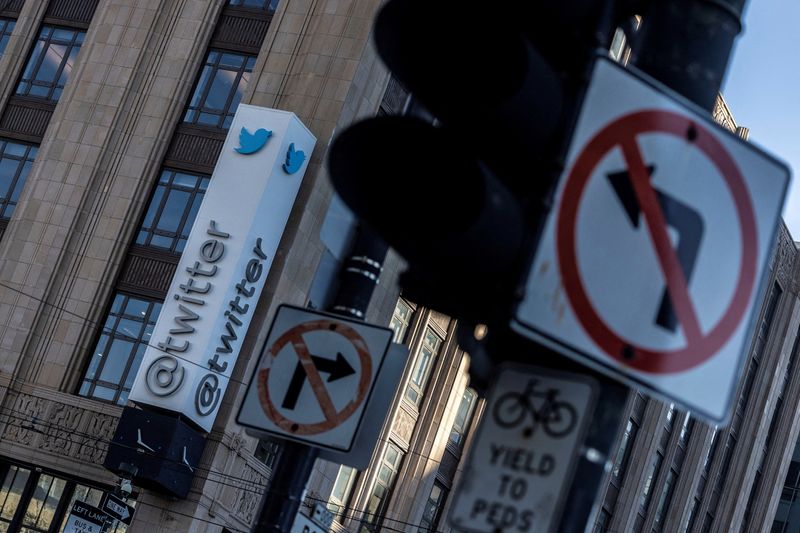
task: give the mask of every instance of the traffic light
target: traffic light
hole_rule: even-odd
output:
[[[374,40],[379,54],[392,73],[436,119],[435,125],[414,117],[375,117],[355,124],[335,137],[329,152],[329,170],[335,188],[346,203],[408,261],[408,269],[400,279],[406,294],[419,302],[465,320],[487,321],[510,312],[530,259],[538,231],[563,160],[564,142],[599,33],[589,27],[598,23],[611,4],[592,0],[571,2],[500,3],[489,8],[444,0],[389,0],[379,12],[374,27]]]

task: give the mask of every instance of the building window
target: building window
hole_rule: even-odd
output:
[[[467,388],[464,392],[458,408],[449,439],[450,442],[460,447],[461,446],[469,428],[471,418],[474,411],[475,403],[477,395],[474,390]]]
[[[16,90],[16,94],[51,100],[57,102],[67,82],[85,35],[85,31],[49,26],[43,26]]]
[[[2,55],[8,43],[10,37],[12,33],[15,26],[15,21],[10,19],[0,18],[0,56]]]
[[[609,53],[610,58],[616,61],[621,61],[624,51],[625,51],[626,39],[624,31],[621,28],[617,28],[614,35],[612,42],[610,46]]]
[[[700,501],[698,497],[694,497],[692,505],[690,510],[687,528],[686,531],[692,531],[695,521],[697,515],[696,513],[700,506]]]
[[[186,123],[203,125],[225,129],[229,128],[244,91],[248,83],[255,61],[255,57],[251,56],[215,50],[211,50],[208,54],[188,107],[184,117]]]
[[[136,244],[161,248],[172,252],[181,253],[184,248],[209,182],[209,176],[189,174],[173,170],[165,169],[161,174],[158,185],[153,194],[146,214],[136,238]]]
[[[232,6],[252,8],[266,11],[270,13],[274,13],[277,10],[278,0],[228,0],[228,5]]]
[[[612,470],[612,483],[616,483],[623,477],[629,462],[632,449],[632,444],[635,440],[638,429],[638,425],[631,417],[627,423],[626,429],[617,452]]]
[[[655,454],[646,477],[642,493],[639,499],[639,507],[634,529],[636,531],[641,531],[653,493],[652,489],[659,475],[660,468],[663,461],[662,453],[659,449]]]
[[[124,405],[126,401],[161,308],[161,303],[151,300],[117,293],[105,322],[99,339],[93,351],[92,356],[79,391],[80,395]]]
[[[270,468],[273,468],[277,461],[281,451],[281,445],[279,441],[267,438],[268,439],[260,439],[254,452],[254,457]]]
[[[415,363],[406,391],[406,398],[419,407],[428,378],[439,349],[443,341],[429,326],[426,331],[420,351]]]
[[[445,486],[437,480],[435,480],[428,500],[425,505],[422,518],[419,529],[420,533],[436,532],[438,527],[439,522],[442,509],[447,496],[447,490]]]
[[[404,343],[407,336],[407,333],[412,319],[414,310],[406,301],[399,297],[390,323],[390,328],[394,331],[393,342],[400,343]]]
[[[335,518],[341,520],[344,514],[357,477],[358,471],[354,468],[348,466],[342,465],[339,470],[327,506],[328,510],[334,514]]]
[[[684,419],[679,436],[679,445],[684,448],[685,448],[692,433],[694,426],[694,419],[691,418],[691,414],[687,413]]]
[[[377,474],[372,492],[369,498],[359,531],[361,533],[381,531],[381,527],[385,513],[403,456],[402,452],[395,444],[389,443],[385,452],[383,460]]]
[[[594,526],[593,533],[604,533],[608,531],[611,520],[611,514],[603,507],[598,514],[598,517],[596,521]]]
[[[797,531],[800,526],[800,514],[798,511],[800,496],[800,442],[799,440],[794,449],[792,460],[788,468],[779,503],[771,531],[782,533],[785,531]]]
[[[658,533],[663,531],[663,521],[673,496],[674,486],[678,475],[677,471],[671,468],[668,473],[657,505],[655,516],[652,528],[653,533]]]
[[[20,194],[37,153],[37,147],[4,140],[0,139],[0,219],[9,219],[14,211]]]
[[[33,533],[64,530],[72,504],[77,500],[98,507],[105,491],[60,477],[51,473],[38,471],[8,463],[0,463],[0,478],[3,482],[0,486],[0,531]],[[111,533],[124,533],[128,527],[117,521],[116,526],[105,530]],[[135,500],[129,499],[127,503],[135,507]]]
[[[705,516],[704,521],[701,527],[701,533],[707,533],[710,531],[712,523],[713,523],[714,516],[710,511],[708,512],[707,512]]]
[[[3,484],[0,488],[0,530],[4,531],[8,531],[18,509],[22,508],[23,493],[31,473],[29,470],[12,465],[7,470],[4,477]]]

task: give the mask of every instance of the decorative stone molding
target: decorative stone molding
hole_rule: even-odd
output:
[[[733,132],[736,131],[737,124],[736,124],[731,112],[722,96],[718,95],[712,115],[714,120],[723,127]]]
[[[416,416],[411,415],[402,404],[401,407],[398,411],[391,429],[400,442],[404,443],[407,447],[411,440],[416,423]]]
[[[206,480],[202,480],[200,484],[220,482],[216,489],[211,494],[206,487],[201,486],[196,489],[208,495],[211,500],[209,504],[214,516],[227,515],[227,521],[239,530],[249,530],[255,518],[264,489],[271,475],[271,470],[248,451],[247,438],[240,434],[212,432],[210,439],[218,447],[215,453],[217,460],[223,460],[211,467]]]
[[[77,444],[72,437],[78,434],[81,417],[83,410],[74,406],[58,403],[53,403],[49,410],[49,416],[48,421],[53,427],[48,429],[41,442],[40,448],[45,451],[61,455],[74,456],[74,448]]]
[[[792,283],[792,275],[794,260],[797,249],[795,244],[785,225],[780,223],[777,241],[777,248],[773,260],[772,268],[776,270],[775,278],[784,290],[793,290]]]
[[[102,464],[107,450],[107,443],[112,439],[119,418],[95,412],[94,416],[88,417],[85,433],[86,436],[79,440],[80,444],[77,454],[78,458],[88,462]]]
[[[254,487],[264,487],[268,477],[245,461],[240,474],[240,478],[252,483],[249,487],[245,485],[237,491],[235,498],[234,515],[244,523],[248,525],[252,524],[261,499],[262,491],[256,491]]]
[[[46,404],[44,400],[28,395],[22,394],[17,396],[10,411],[3,409],[3,417],[4,429],[1,440],[5,442],[13,442],[25,446],[31,446],[42,432],[36,426],[45,422],[42,419]]]
[[[101,465],[119,417],[86,408],[84,404],[96,403],[80,397],[49,391],[49,396],[58,395],[66,401],[59,401],[39,395],[35,389],[32,393],[9,391],[0,416],[0,442],[13,444],[12,449],[18,452],[20,447],[30,448],[36,452],[75,459],[92,464]],[[28,450],[24,455],[29,458],[32,452]],[[109,405],[112,410],[117,409]]]
[[[443,314],[435,311],[431,311],[431,321],[443,331],[446,332],[448,329],[450,322],[450,318]]]

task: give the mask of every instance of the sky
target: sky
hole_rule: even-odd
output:
[[[783,211],[783,217],[794,239],[800,240],[800,182],[795,173],[800,173],[800,33],[797,28],[800,23],[800,0],[748,0],[744,20],[744,29],[737,40],[721,91],[737,124],[750,129],[750,140],[789,165],[792,171],[789,193]]]

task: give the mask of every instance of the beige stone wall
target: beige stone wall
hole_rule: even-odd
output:
[[[116,479],[100,466],[122,409],[74,394],[124,259],[211,36],[224,0],[101,0],[68,85],[56,109],[14,216],[0,244],[0,281],[14,289],[0,291],[0,399],[2,409],[39,422],[28,428],[0,424],[0,453],[59,471],[109,483]],[[282,0],[264,41],[243,102],[294,111],[319,139],[239,359],[187,500],[175,501],[141,490],[132,532],[218,532],[223,524],[233,530],[249,530],[270,470],[251,456],[257,442],[232,421],[278,303],[305,304],[324,246],[317,236],[333,192],[323,164],[332,134],[358,119],[376,113],[389,77],[368,38],[378,0]],[[5,54],[0,61],[0,106],[9,98],[46,7],[44,2],[27,2]],[[451,423],[460,395],[437,390],[437,406],[420,426],[412,449],[439,454],[448,436],[438,427],[428,427],[430,416],[444,416],[442,427]],[[367,320],[387,325],[399,291],[395,283],[403,261],[390,250]],[[308,492],[325,500],[329,494],[339,466],[319,461]],[[432,480],[425,478],[423,487],[408,485],[393,514],[398,517],[416,510]],[[442,378],[462,388],[466,371],[461,356]]]
[[[148,3],[131,0],[103,0],[98,7],[64,93],[59,101],[12,219],[0,243],[0,283],[9,287],[0,292],[0,373],[10,383],[1,408],[14,410],[24,400],[29,412],[50,421],[46,431],[88,433],[107,440],[113,433],[120,408],[72,395],[88,356],[88,351],[133,232],[143,210],[170,135],[184,104],[221,1],[178,0]],[[41,464],[58,464],[62,471],[108,481],[114,478],[99,465],[105,452],[89,456],[72,446],[42,448],[38,439],[21,439],[8,455]],[[17,30],[24,32],[3,59],[5,97],[17,78],[43,12],[44,2],[26,2]]]
[[[0,282],[13,288],[0,291],[0,397],[2,408],[49,420],[48,426],[25,431],[5,426],[0,449],[5,455],[110,483],[114,477],[99,466],[105,453],[100,443],[90,446],[80,439],[92,433],[107,441],[113,433],[120,408],[74,395],[115,280],[203,57],[223,0],[101,0],[68,84],[54,114],[14,216],[0,244]],[[233,379],[246,382],[276,305],[283,301],[303,305],[324,248],[318,235],[332,192],[323,168],[324,156],[333,130],[344,127],[356,116],[375,113],[388,77],[371,51],[365,52],[371,22],[379,1],[285,0],[280,4],[258,58],[244,102],[295,111],[319,139],[268,281]],[[188,500],[175,503],[144,492],[133,531],[219,531],[211,522],[246,530],[258,504],[258,491],[269,471],[251,457],[256,442],[231,421],[243,389],[234,383],[229,389]],[[44,12],[45,2],[27,2],[0,65],[0,104],[8,100]],[[397,294],[394,281],[400,261],[392,254],[369,317],[386,324]],[[65,434],[81,435],[74,444],[64,441]]]

